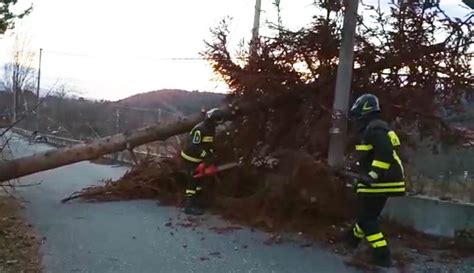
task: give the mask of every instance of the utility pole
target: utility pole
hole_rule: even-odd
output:
[[[276,6],[277,10],[277,14],[278,28],[279,33],[281,32],[282,26],[281,9],[280,5],[281,1],[282,0],[274,0],[274,3],[272,3]]]
[[[14,59],[14,63],[11,69],[13,70],[12,73],[12,89],[13,101],[12,118],[12,122],[15,123],[17,119],[17,115],[18,95],[18,89],[17,82],[18,76],[17,74],[18,72],[15,66],[18,62],[18,52],[16,52],[15,55]]]
[[[14,123],[16,122],[17,104],[17,88],[15,82],[14,77],[13,75],[12,90],[13,101],[12,114],[12,123]],[[12,73],[15,74],[15,72]]]
[[[329,147],[328,162],[331,167],[338,168],[343,167],[344,163],[344,154],[346,142],[347,126],[347,118],[350,94],[353,66],[355,33],[357,22],[357,18],[358,0],[349,0],[345,3],[348,3],[344,16],[344,21],[342,33],[342,40],[339,55],[339,63],[337,71],[337,76],[332,118],[332,126],[330,130],[330,140]]]
[[[39,132],[40,126],[40,117],[39,112],[40,106],[39,108],[40,100],[40,87],[41,73],[42,55],[42,48],[40,48],[39,53],[39,62],[38,66],[37,83],[37,88],[36,92],[37,98],[37,106],[36,110],[37,124],[37,129]]]
[[[251,48],[250,52],[252,57],[256,55],[257,48],[258,44],[259,34],[260,21],[261,7],[261,0],[256,0],[254,18],[253,28],[252,31]]]
[[[120,131],[120,112],[119,108],[116,108],[116,133],[119,133]]]

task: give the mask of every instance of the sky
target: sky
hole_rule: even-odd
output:
[[[27,39],[32,51],[37,52],[43,47],[41,78],[43,92],[61,85],[87,98],[115,100],[139,93],[167,88],[216,92],[226,92],[226,86],[216,78],[207,62],[203,60],[170,60],[170,58],[197,58],[205,48],[204,40],[211,40],[210,28],[215,27],[226,16],[233,18],[230,30],[230,44],[234,50],[242,38],[249,42],[253,21],[255,0],[133,0],[35,0],[33,12],[27,18],[22,20],[14,31]],[[292,29],[298,29],[311,22],[311,17],[318,11],[312,4],[313,0],[281,0],[283,25]],[[276,22],[277,16],[272,0],[262,0],[261,33],[268,33],[266,22]],[[10,32],[0,38],[0,64],[6,63],[11,57],[14,33]],[[459,6],[462,0],[441,0],[441,4],[452,16],[462,16],[467,12]],[[19,0],[18,11],[30,5],[33,0]],[[390,0],[362,0],[367,4],[374,4],[380,1],[384,4]],[[38,54],[35,55],[34,64],[38,63]]]

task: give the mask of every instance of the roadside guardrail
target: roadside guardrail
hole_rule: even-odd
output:
[[[54,135],[41,133],[40,135],[46,138],[45,143],[57,147],[66,147],[86,143],[83,141]],[[134,163],[133,157],[129,151],[123,151],[115,153],[106,155],[102,157],[115,160],[119,162],[130,164]],[[168,156],[160,154],[151,153],[135,150],[133,151],[137,160],[142,160],[148,158],[165,158]],[[34,131],[32,131],[17,127],[13,127],[11,131],[31,140],[32,135]]]

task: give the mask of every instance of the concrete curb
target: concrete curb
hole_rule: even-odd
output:
[[[474,204],[459,203],[448,201],[438,200],[432,197],[420,196],[407,196],[398,198],[390,198],[384,211],[382,216],[399,223],[412,227],[416,230],[427,234],[454,238],[461,231],[474,231]]]

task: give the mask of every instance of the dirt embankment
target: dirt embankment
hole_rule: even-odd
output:
[[[5,273],[38,273],[42,272],[40,264],[40,260],[38,254],[38,241],[37,237],[32,231],[32,227],[25,222],[21,215],[21,204],[16,200],[7,196],[0,196],[0,272]]]

